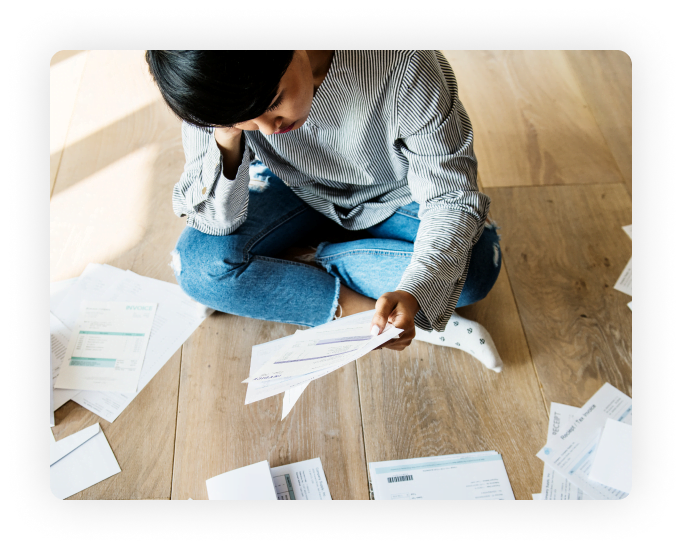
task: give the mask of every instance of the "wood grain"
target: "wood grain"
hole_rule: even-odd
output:
[[[112,424],[73,402],[68,402],[55,412],[55,425],[53,432],[58,440],[98,422],[104,433],[121,468],[121,472],[68,498],[75,500],[106,499],[170,499],[173,455],[181,350],[178,351]]]
[[[632,196],[632,63],[627,54],[621,51],[567,51],[566,53],[584,96],[615,159],[624,178],[630,196]]]
[[[547,400],[581,407],[606,381],[631,396],[632,372],[632,313],[626,305],[632,297],[615,290],[613,286],[631,256],[631,241],[621,227],[631,223],[631,200],[622,184],[596,185],[543,188],[487,189],[495,205],[495,215],[504,232],[501,242],[510,280],[532,356]]]
[[[358,376],[366,450],[367,462],[494,450],[501,452],[516,499],[529,499],[541,486],[542,462],[534,456],[545,442],[547,414],[504,267],[492,291],[483,301],[458,311],[465,317],[481,322],[489,331],[505,364],[504,372],[497,374],[488,370],[477,361],[460,350],[414,341],[403,353],[387,350],[375,351],[358,361]]]
[[[53,56],[50,63],[50,196],[53,190],[59,166],[61,160],[81,78],[88,55],[87,51],[76,51],[62,50]]]
[[[488,187],[531,186],[570,183],[622,182],[622,176],[576,80],[575,75],[564,53],[557,51],[444,51],[458,79],[460,96],[474,127],[476,153],[479,160],[479,169]]]
[[[185,224],[172,213],[170,196],[184,163],[178,122],[163,105],[146,71],[141,52],[111,52],[93,51],[88,54],[75,103],[51,202],[51,281],[79,275],[89,262],[106,263],[150,277],[175,283],[172,271],[168,266],[171,251]],[[181,350],[178,350],[166,365],[116,420],[111,424],[71,402],[57,410],[55,433],[58,439],[99,421],[123,472],[71,497],[75,499],[170,499]]]
[[[251,346],[292,334],[297,327],[215,313],[201,326],[184,346],[182,366],[172,495],[173,499],[207,499],[205,480],[224,472],[267,459],[272,467],[320,457],[333,499],[367,499],[369,495],[364,454],[355,365],[351,364],[311,383],[285,420],[281,421],[282,396],[278,395],[249,405],[244,405],[246,386],[240,382],[249,376]]]

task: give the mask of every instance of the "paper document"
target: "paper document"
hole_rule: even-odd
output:
[[[245,404],[249,404],[284,392],[282,420],[284,419],[304,390],[308,383],[332,372],[359,358],[402,332],[389,325],[381,335],[365,340],[366,344],[340,359],[332,362],[331,366],[317,370],[313,368],[312,372],[295,376],[255,379],[259,378],[256,374],[261,370],[263,366],[289,347],[296,334],[263,344],[253,346],[249,378],[243,382],[248,382]],[[339,331],[351,328],[364,330],[368,332],[359,334],[364,337],[369,334],[370,322],[374,314],[374,309],[354,315],[308,330],[313,338],[321,332],[325,333],[333,328]]]
[[[632,240],[632,224],[622,227],[622,228],[628,235]]]
[[[615,289],[632,296],[632,258],[631,258],[614,286]]]
[[[375,500],[515,500],[501,455],[494,451],[481,452],[369,463],[371,482]]]
[[[602,484],[627,493],[631,493],[632,469],[632,426],[628,424],[611,419],[607,419],[589,475],[590,479]]]
[[[628,494],[600,484],[589,479],[589,474],[602,429],[608,418],[631,424],[632,420],[632,399],[611,385],[606,383],[580,410],[578,415],[565,431],[542,448],[536,456],[569,481],[577,486],[594,499],[605,499],[612,500],[625,498]]]
[[[537,493],[539,494],[532,494],[532,500],[544,500],[542,493]]]
[[[86,390],[136,392],[157,303],[123,302],[83,302],[78,320],[58,375],[55,381],[55,388]]]
[[[99,424],[95,424],[70,436],[64,438],[57,442],[55,442],[54,435],[50,429],[50,466],[77,448],[95,435],[100,432]]]
[[[123,275],[115,285],[111,287],[102,295],[102,299],[116,301],[146,301],[158,303],[136,393],[128,393],[93,391],[80,391],[72,400],[108,421],[113,422],[171,358],[202,322],[213,310],[201,306],[185,294],[178,285],[146,277],[127,271]]]
[[[272,468],[270,470],[277,500],[332,500],[320,458],[316,458],[296,463]]]
[[[277,500],[272,478],[267,460],[258,463],[233,470],[208,479],[206,483],[209,500]]]
[[[541,496],[543,500],[585,500],[591,498],[583,492],[580,488],[573,484],[545,463],[544,465]],[[553,402],[551,404],[547,440],[546,446],[550,446],[555,443],[555,439],[559,437],[574,421],[580,410],[579,408]]]
[[[95,434],[50,465],[50,476],[51,490],[57,498],[64,499],[120,472],[120,468],[105,436],[97,424],[83,430],[90,434]],[[63,440],[55,443],[52,435],[51,446],[60,444]],[[54,453],[51,448],[51,460]],[[79,432],[70,437],[78,436]]]
[[[50,360],[52,372],[51,384],[53,388],[62,364],[64,360],[71,336],[71,332],[63,324],[51,311],[50,314],[50,341],[51,347]],[[60,389],[53,389],[52,406],[52,411],[55,411],[77,394],[80,390]]]
[[[56,309],[61,303],[71,288],[79,278],[75,277],[70,279],[63,280],[50,283],[50,311],[55,311]]]

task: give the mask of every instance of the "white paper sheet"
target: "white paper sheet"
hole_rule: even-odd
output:
[[[631,490],[632,474],[632,426],[628,424],[611,419],[607,419],[589,475],[591,480],[624,492],[629,494]]]
[[[591,500],[590,496],[585,494],[580,488],[570,482],[545,463],[543,471],[542,489],[541,494],[543,500]],[[557,438],[571,425],[580,411],[580,408],[557,403],[551,403],[547,440],[546,446],[552,446]]]
[[[494,451],[481,452],[370,463],[369,470],[375,500],[515,500],[513,493],[501,455]]]
[[[621,274],[618,279],[618,280],[614,286],[615,289],[632,296],[632,258],[631,258]]]
[[[542,493],[537,493],[539,494],[532,494],[532,500],[544,500]]]
[[[52,311],[55,315],[70,331],[74,331],[82,301],[97,301],[102,300],[103,292],[109,287],[115,284],[119,279],[125,275],[125,271],[106,264],[98,264],[90,263],[85,269],[81,275],[71,287],[58,305]]]
[[[58,375],[61,365],[64,360],[71,336],[71,331],[50,311],[50,343],[51,347],[50,358],[52,373],[51,383],[54,387],[54,382]],[[68,401],[73,397],[78,394],[79,390],[61,389],[53,389],[52,406],[52,411],[56,410]]]
[[[305,382],[294,386],[284,392],[283,401],[282,415],[281,419],[283,420],[289,413],[292,409],[295,404],[300,397],[308,386],[309,382]]]
[[[146,277],[127,271],[118,283],[106,291],[102,297],[106,300],[135,301],[150,301],[158,304],[136,393],[129,393],[82,391],[71,399],[109,422],[113,422],[142,390],[177,351],[180,347],[201,323],[213,310],[200,306],[183,292],[178,285]]]
[[[57,442],[55,441],[53,432],[50,429],[50,466],[77,448],[91,438],[100,432],[99,424],[95,424],[70,436],[64,438]]]
[[[230,471],[208,479],[206,483],[209,500],[277,500],[272,478],[267,460]]]
[[[580,409],[580,415],[575,418],[574,422],[549,445],[545,445],[536,455],[566,479],[580,488],[594,499],[602,499],[613,500],[625,498],[628,494],[589,480],[589,473],[602,429],[608,418],[632,424],[632,399],[607,383]]]
[[[330,492],[321,462],[319,458],[308,460],[272,468],[270,470],[277,500],[331,500]]]
[[[631,310],[632,312],[632,301],[629,301],[627,305]]]
[[[103,432],[99,429],[97,434],[90,438],[75,449],[50,466],[50,479],[52,492],[58,499],[64,499],[120,472],[121,470]],[[99,424],[95,425],[99,428]]]
[[[628,235],[632,240],[632,224],[622,227],[622,228]]]
[[[297,331],[281,350],[261,367],[255,375],[243,382],[254,382],[295,377],[345,365],[375,348],[388,339],[400,334],[403,331],[388,324],[381,336],[370,335],[370,321],[374,314],[372,310],[348,318],[346,323],[331,322],[305,331]]]
[[[58,375],[55,381],[55,388],[103,391],[136,392],[157,305],[151,302],[88,301],[81,304],[81,311]]]

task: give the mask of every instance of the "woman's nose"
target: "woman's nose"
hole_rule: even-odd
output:
[[[282,117],[272,117],[262,116],[253,120],[257,125],[259,130],[264,134],[269,135],[274,133],[280,129],[283,119]]]

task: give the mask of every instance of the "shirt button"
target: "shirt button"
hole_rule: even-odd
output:
[[[202,195],[205,195],[207,190],[207,189],[205,186],[202,190]]]

